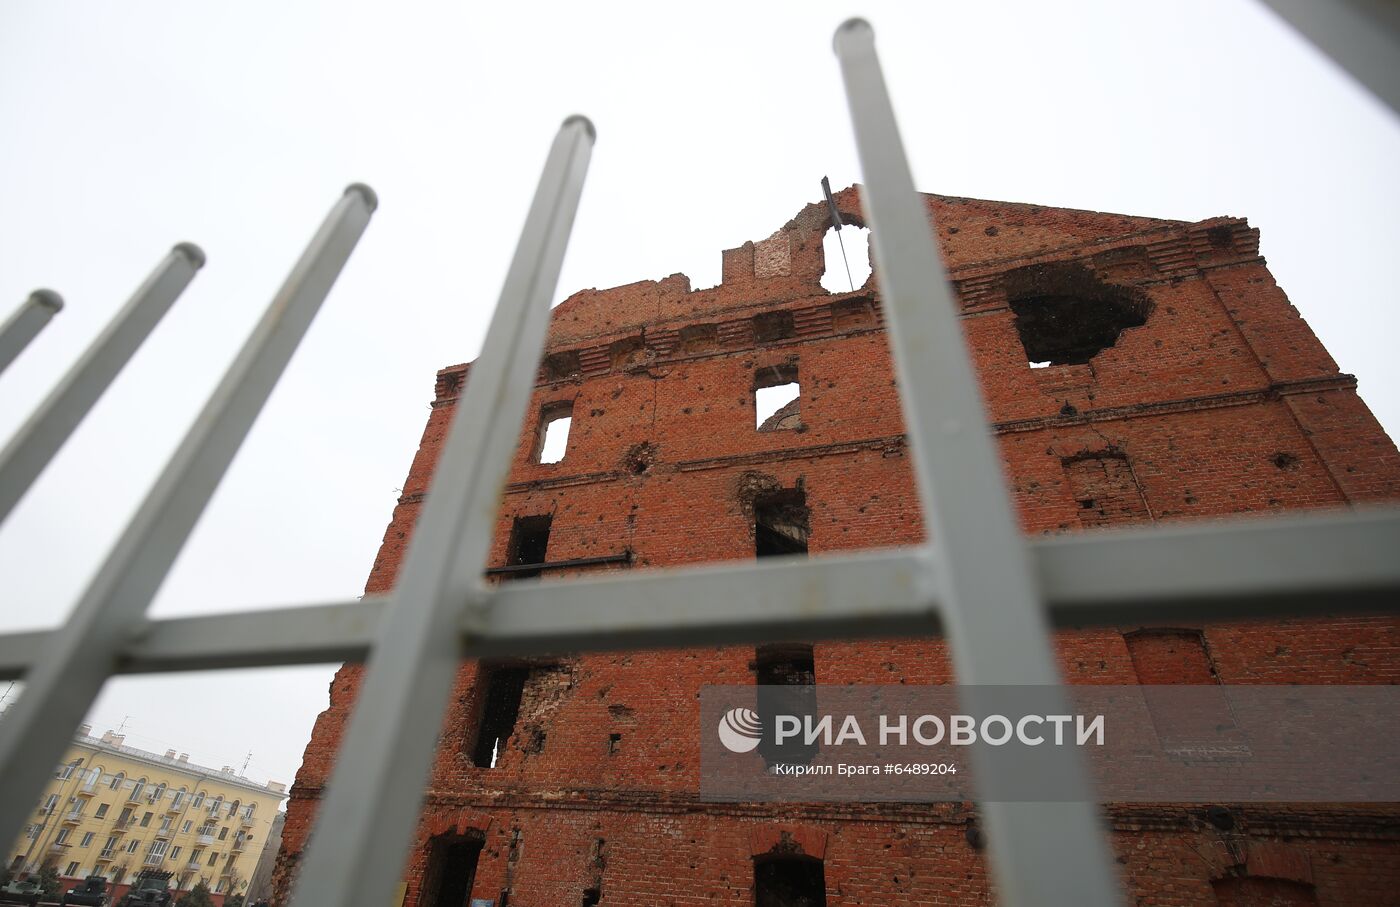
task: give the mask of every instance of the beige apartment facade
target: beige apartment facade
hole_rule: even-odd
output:
[[[214,893],[226,895],[244,893],[255,872],[279,806],[286,795],[284,783],[254,783],[229,766],[215,769],[189,762],[188,755],[168,749],[163,755],[125,745],[123,736],[109,731],[97,739],[86,725],[80,729],[36,807],[32,820],[10,850],[8,868],[17,874],[38,871],[47,864],[56,867],[66,887],[90,875],[103,875],[121,891],[144,869],[170,872],[171,885],[184,892],[203,880]]]

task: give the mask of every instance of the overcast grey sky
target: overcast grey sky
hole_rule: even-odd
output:
[[[1392,434],[1400,424],[1394,251],[1400,244],[1400,126],[1384,108],[1252,0],[1130,4],[1112,2],[568,4],[62,2],[9,0],[0,7],[0,305],[5,313],[39,285],[58,289],[69,305],[0,381],[0,436],[12,431],[175,241],[197,241],[210,263],[0,532],[0,629],[56,625],[68,611],[319,222],[348,182],[364,180],[380,192],[381,208],[152,608],[160,616],[347,598],[359,595],[427,415],[435,369],[474,358],[553,131],[568,113],[588,113],[600,134],[558,295],[684,272],[698,288],[718,283],[721,249],[765,237],[818,195],[821,175],[840,188],[859,179],[830,34],[850,14],[872,20],[918,185],[927,191],[1187,220],[1242,214],[1258,227],[1272,271]],[[185,750],[204,763],[240,765],[251,749],[250,775],[291,782],[331,672],[327,667],[114,680],[91,717],[99,732],[125,718],[133,745]]]

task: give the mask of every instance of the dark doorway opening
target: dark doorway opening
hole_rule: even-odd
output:
[[[423,895],[419,902],[424,907],[467,907],[483,842],[480,837],[444,836],[432,841],[428,868],[424,882]]]
[[[797,856],[759,859],[755,865],[755,907],[825,907],[826,902],[823,864],[820,860]]]

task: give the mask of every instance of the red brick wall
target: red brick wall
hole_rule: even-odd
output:
[[[962,326],[979,371],[1010,489],[1029,534],[1400,498],[1400,456],[1271,277],[1258,253],[1258,234],[1240,219],[1219,218],[1195,224],[928,195],[963,309]],[[552,513],[549,561],[631,552],[634,568],[753,557],[751,498],[757,489],[803,487],[811,513],[810,552],[910,544],[923,539],[889,354],[877,309],[878,275],[854,293],[828,294],[820,288],[825,207],[810,204],[770,239],[724,252],[724,283],[694,292],[684,275],[574,295],[555,310],[548,352],[577,354],[579,374],[538,381],[499,518],[491,564],[502,565],[513,518]],[[495,898],[508,889],[510,907],[577,905],[587,888],[601,888],[603,905],[752,904],[753,858],[778,845],[823,859],[829,903],[875,905],[992,903],[971,809],[961,805],[723,805],[698,802],[697,691],[703,683],[752,683],[752,647],[709,648],[561,656],[526,695],[517,727],[493,769],[469,761],[481,696],[476,663],[463,665],[406,875],[408,904],[417,906],[431,839],[442,834],[483,836],[473,897]],[[1244,904],[1278,878],[1329,905],[1392,904],[1400,873],[1393,812],[1339,806],[1238,808],[1224,832],[1208,821],[1202,808],[1110,808],[1124,881],[1137,904]],[[1127,627],[1058,634],[1061,667],[1071,682],[1395,683],[1399,672],[1397,623],[1376,617],[1188,627],[1201,643],[1191,651]],[[1030,369],[1008,304],[1007,273],[1047,262],[1077,262],[1106,284],[1144,294],[1151,315],[1085,364]],[[814,649],[818,683],[943,683],[951,679],[943,641],[821,642]],[[339,671],[291,795],[277,888],[284,898],[354,697],[361,669],[351,664]],[[390,591],[466,375],[461,365],[439,371],[432,413],[365,589]],[[756,432],[752,386],[758,369],[796,365],[801,384],[801,431]],[[574,407],[567,454],[559,464],[532,463],[540,410],[564,400]],[[770,343],[755,340],[754,315],[790,312],[794,335]],[[837,195],[844,212],[860,221],[855,188]]]

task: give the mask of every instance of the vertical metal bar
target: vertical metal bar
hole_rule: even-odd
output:
[[[868,24],[856,18],[839,27],[835,39],[866,184],[862,194],[879,267],[878,275],[921,498],[923,518],[943,588],[944,615],[964,705],[975,713],[988,702],[989,685],[1050,685],[1058,682],[1044,609],[1033,581],[1028,553],[1007,496],[999,452],[991,435],[926,206],[914,186]],[[1045,784],[1080,803],[983,803],[991,854],[1003,903],[1010,905],[1109,905],[1118,899],[1105,840],[1083,764],[1069,747],[1039,753]],[[994,748],[981,747],[972,754],[978,778],[988,779],[1010,770]],[[1048,689],[1043,700],[1064,706],[1064,697]]]
[[[1400,5],[1393,0],[1261,0],[1277,14],[1391,108],[1394,113],[1400,114]]]
[[[390,606],[374,642],[352,717],[300,871],[293,903],[377,907],[389,903],[412,835],[448,698],[460,663],[462,610],[483,600],[482,576],[493,535],[500,499],[544,346],[549,310],[595,138],[594,128],[585,117],[566,119],[554,140],[488,331],[455,416]]]
[[[144,621],[143,614],[367,224],[377,201],[369,188],[355,184],[335,205],[78,603],[66,624],[51,635],[25,678],[25,689],[0,726],[0,841],[15,838],[75,728],[116,666],[119,652]]]
[[[0,453],[0,522],[4,521],[11,510],[176,300],[206,261],[202,250],[190,243],[179,243],[166,256]]]
[[[40,289],[33,292],[30,296],[0,327],[0,372],[4,371],[34,338],[63,307],[63,300],[55,291]]]

